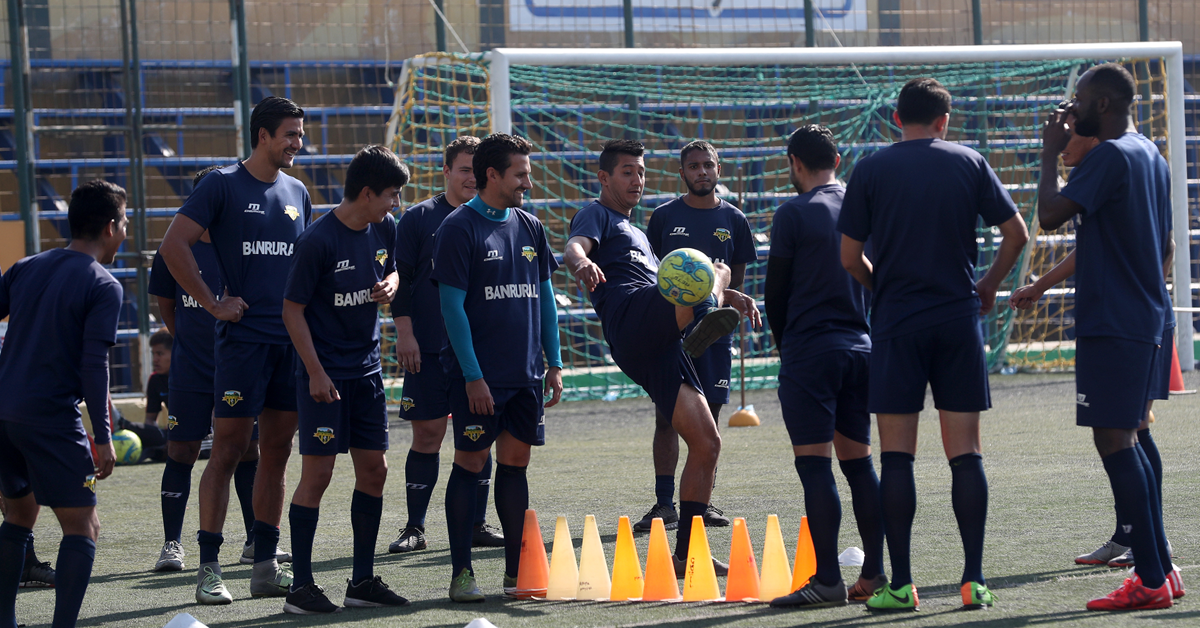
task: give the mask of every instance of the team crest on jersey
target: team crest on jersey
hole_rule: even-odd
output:
[[[234,406],[244,398],[239,391],[233,390],[226,390],[222,398],[222,400],[230,406]]]
[[[386,259],[388,258],[387,249],[380,249],[376,251],[375,257],[376,261],[382,265],[385,265]]]
[[[324,445],[325,445],[335,438],[334,431],[332,428],[324,427],[318,427],[313,435],[313,437],[320,441]]]
[[[289,205],[285,205],[284,212],[286,215],[294,221],[298,219],[300,213],[296,207]]]
[[[96,478],[94,474],[86,476],[86,477],[83,483],[83,487],[88,489],[95,493],[96,493]]]
[[[468,425],[464,431],[464,435],[472,440],[473,442],[476,441],[485,434],[485,431],[481,425]]]
[[[401,405],[404,410],[407,411],[411,410],[416,405],[414,400],[410,397],[403,397],[401,400]]]
[[[523,245],[521,255],[531,262],[537,257],[537,254],[533,247]]]
[[[167,420],[167,426],[168,430],[174,429],[178,424],[176,417],[172,415],[168,415]]]
[[[713,235],[718,238],[719,241],[724,242],[728,240],[732,237],[729,230],[724,228],[717,228]]]

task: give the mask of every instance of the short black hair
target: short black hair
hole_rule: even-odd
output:
[[[830,129],[824,126],[816,124],[810,124],[801,127],[791,134],[788,141],[787,154],[797,159],[810,171],[832,170],[837,166],[838,151],[836,142]]]
[[[202,179],[208,174],[223,167],[217,163],[206,167],[201,170],[196,172],[192,181],[193,189],[198,186]]]
[[[251,149],[256,148],[258,144],[259,129],[265,129],[273,138],[283,119],[294,118],[305,118],[305,111],[289,99],[276,96],[269,96],[258,103],[253,110],[250,123]]]
[[[127,192],[120,186],[101,179],[96,179],[82,184],[72,192],[68,210],[68,221],[72,239],[95,240],[101,237],[105,227],[110,223],[121,218],[122,209],[127,203]]]
[[[152,334],[149,340],[149,344],[151,347],[160,346],[165,346],[166,350],[171,350],[173,347],[173,337],[169,331],[165,329],[160,329]]]
[[[484,190],[487,184],[487,172],[490,167],[499,173],[503,173],[511,166],[511,155],[529,155],[532,151],[532,144],[527,140],[521,137],[500,133],[494,133],[484,138],[475,148],[472,163],[478,192]]]
[[[618,155],[629,155],[635,157],[642,157],[645,152],[645,148],[643,144],[635,140],[621,139],[615,139],[604,142],[599,159],[599,168],[611,175],[616,167],[619,158]]]
[[[1133,104],[1136,91],[1136,83],[1133,76],[1124,66],[1114,63],[1106,63],[1090,69],[1092,75],[1089,83],[1097,96],[1107,97],[1118,106],[1123,105],[1127,108]]]
[[[391,150],[381,145],[369,145],[358,152],[352,160],[347,169],[344,195],[347,200],[352,201],[356,200],[363,189],[368,187],[377,194],[381,194],[386,188],[393,187],[401,188],[409,182],[410,175],[409,170]]]
[[[681,167],[689,154],[695,151],[702,150],[713,157],[714,161],[718,158],[718,154],[714,146],[708,142],[703,140],[694,140],[681,149],[679,158]]]
[[[451,166],[457,157],[461,154],[465,153],[470,155],[474,155],[481,140],[474,136],[460,136],[447,145],[443,154],[444,162],[444,166]]]
[[[945,87],[935,79],[927,77],[913,79],[907,82],[901,90],[897,100],[897,114],[902,124],[927,125],[951,111],[951,95]]]

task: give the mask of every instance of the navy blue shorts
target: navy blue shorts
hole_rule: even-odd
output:
[[[421,370],[418,374],[405,370],[401,403],[400,418],[411,421],[423,421],[443,418],[450,414],[449,397],[449,378],[445,373],[438,353],[421,353]]]
[[[329,456],[348,452],[350,448],[370,450],[387,450],[389,442],[386,396],[380,372],[360,378],[332,380],[341,398],[331,403],[317,403],[309,393],[309,378],[305,375],[297,376],[297,397],[299,445],[301,455]]]
[[[1151,373],[1151,381],[1149,391],[1149,400],[1165,400],[1169,399],[1171,369],[1173,353],[1175,326],[1165,327],[1154,364]]]
[[[15,499],[24,497],[32,491],[39,505],[52,508],[96,506],[96,488],[95,469],[88,438],[81,421],[77,419],[73,429],[0,421],[0,492],[6,497]]]
[[[1110,337],[1086,337],[1076,339],[1076,350],[1077,426],[1125,429],[1136,429],[1146,415],[1146,404],[1149,397],[1152,371],[1160,350],[1155,344]]]
[[[450,383],[450,404],[454,434],[455,449],[470,452],[489,449],[501,432],[506,431],[518,440],[532,446],[542,446],[545,442],[545,431],[542,386],[515,388],[489,388],[494,404],[494,415],[478,415],[471,412],[463,378],[453,378]]]
[[[931,388],[936,409],[954,412],[980,412],[991,408],[984,342],[977,316],[971,315],[895,337],[873,341],[870,363],[870,389],[868,409],[871,413],[894,414],[911,414],[923,410],[926,384]]]
[[[215,417],[220,418],[258,417],[265,407],[281,411],[297,411],[295,353],[292,344],[284,345],[230,341],[218,335],[215,350],[216,364],[214,377],[215,405]]]
[[[846,350],[820,353],[791,363],[780,364],[778,395],[784,420],[793,446],[833,442],[835,431],[852,440],[869,445],[871,432],[870,414],[867,410],[870,353]]]
[[[730,344],[719,342],[709,347],[701,357],[693,359],[693,364],[702,387],[701,391],[708,404],[728,404],[730,400],[730,389],[732,357]]]
[[[692,360],[682,349],[682,337],[676,322],[674,306],[661,296],[656,285],[648,284],[637,289],[618,302],[610,302],[611,311],[603,319],[603,331],[614,361],[629,378],[644,389],[661,413],[671,420],[681,385],[686,383],[699,392],[704,389]]]
[[[167,436],[168,441],[180,442],[201,441],[212,431],[212,422],[214,399],[213,394],[188,391],[170,390],[168,399]]]

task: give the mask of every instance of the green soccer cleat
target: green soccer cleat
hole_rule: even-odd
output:
[[[503,592],[506,597],[517,597],[517,578],[506,574],[503,577]]]
[[[458,575],[453,578],[449,590],[449,598],[453,601],[459,603],[473,603],[484,602],[486,599],[478,587],[474,576],[469,568],[463,568]]]
[[[996,597],[985,585],[975,582],[968,582],[961,585],[961,592],[964,609],[981,609],[993,606],[996,601]]]
[[[223,581],[219,563],[214,562],[200,565],[198,573],[198,582],[195,595],[196,602],[205,605],[224,605],[232,603],[232,598]]]
[[[885,612],[900,611],[917,611],[919,607],[916,585],[908,584],[894,590],[890,585],[880,588],[866,603],[868,610]]]

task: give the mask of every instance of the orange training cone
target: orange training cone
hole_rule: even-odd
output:
[[[714,601],[719,600],[721,596],[712,557],[703,523],[703,516],[693,516],[684,582],[683,597],[684,602],[701,601]]]
[[[759,576],[749,533],[744,518],[739,517],[734,519],[725,598],[726,601],[734,602],[739,601],[758,601],[760,584]]]
[[[558,516],[552,550],[546,599],[551,600],[573,600],[577,591],[579,576],[574,549],[568,524],[565,516]]]
[[[609,600],[611,583],[607,564],[594,515],[586,515],[585,520],[584,534],[579,569],[579,581],[575,599],[584,600]]]
[[[639,557],[638,557],[628,516],[622,516],[619,520],[618,532],[613,567],[610,600],[615,601],[624,601],[642,598],[644,585]]]
[[[1173,341],[1172,346],[1172,360],[1170,377],[1169,392],[1175,394],[1192,394],[1196,392],[1195,390],[1185,390],[1185,386],[1182,375],[1181,368],[1178,356],[1177,348]]]
[[[802,516],[796,550],[794,568],[791,583],[791,590],[794,591],[805,585],[816,573],[816,561],[815,552],[808,523],[807,516]]]
[[[679,601],[680,595],[673,559],[669,546],[664,525],[661,518],[655,518],[652,522],[648,551],[643,593],[642,597],[643,601]]]
[[[768,519],[763,553],[759,600],[767,602],[791,593],[791,570],[785,548],[777,515],[771,514]]]
[[[549,577],[549,566],[544,544],[535,511],[527,508],[525,515],[515,597],[522,599],[546,596]]]

